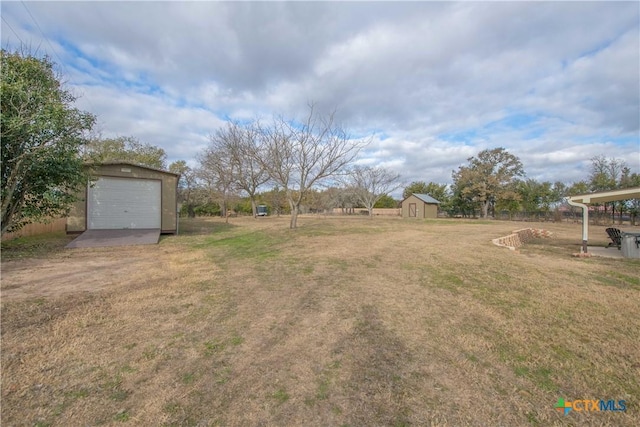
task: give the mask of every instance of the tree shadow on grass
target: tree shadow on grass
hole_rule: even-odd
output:
[[[407,370],[412,356],[402,340],[392,331],[385,326],[375,306],[365,305],[360,308],[355,327],[351,334],[338,344],[334,351],[342,359],[347,375],[341,384],[348,397],[344,396],[350,403],[350,409],[347,417],[349,425],[408,425],[410,412],[406,398],[411,385],[407,382],[410,374]]]

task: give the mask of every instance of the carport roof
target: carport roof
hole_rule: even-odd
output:
[[[607,191],[599,192],[574,196],[570,196],[567,198],[573,202],[586,204],[610,202],[623,200],[640,198],[640,187],[634,187],[630,188]]]
[[[607,191],[593,193],[566,197],[566,199],[570,205],[574,206],[581,207],[583,211],[582,232],[583,236],[582,243],[582,252],[587,253],[588,231],[589,222],[588,217],[588,205],[594,203],[601,203],[640,198],[640,187],[629,188]]]

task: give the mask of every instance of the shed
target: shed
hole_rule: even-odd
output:
[[[177,230],[177,186],[180,175],[166,171],[124,162],[108,162],[97,165],[88,165],[91,177],[86,187],[82,190],[67,219],[66,233],[79,233],[89,230],[147,229],[160,229],[161,233],[175,234]]]
[[[401,202],[402,216],[404,218],[437,218],[438,208],[440,202],[433,198],[427,194],[419,194],[413,193]]]

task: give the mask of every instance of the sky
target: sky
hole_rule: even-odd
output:
[[[76,107],[96,114],[101,137],[131,136],[166,150],[168,161],[185,160],[195,168],[197,155],[208,145],[209,138],[229,120],[245,121],[279,116],[301,120],[312,102],[320,113],[336,112],[336,118],[353,138],[371,138],[370,144],[360,154],[358,164],[382,166],[400,174],[405,183],[416,181],[452,183],[452,173],[482,150],[503,147],[522,161],[528,179],[569,183],[587,179],[593,156],[623,159],[634,172],[640,172],[640,3],[636,1],[546,2],[222,2],[204,1],[16,2],[3,0],[0,6],[2,48],[11,50],[22,47],[37,55],[49,55],[58,66],[67,87],[77,96]]]

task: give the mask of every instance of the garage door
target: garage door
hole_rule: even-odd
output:
[[[100,177],[88,190],[87,215],[88,229],[161,229],[161,182],[158,180],[115,178]]]

